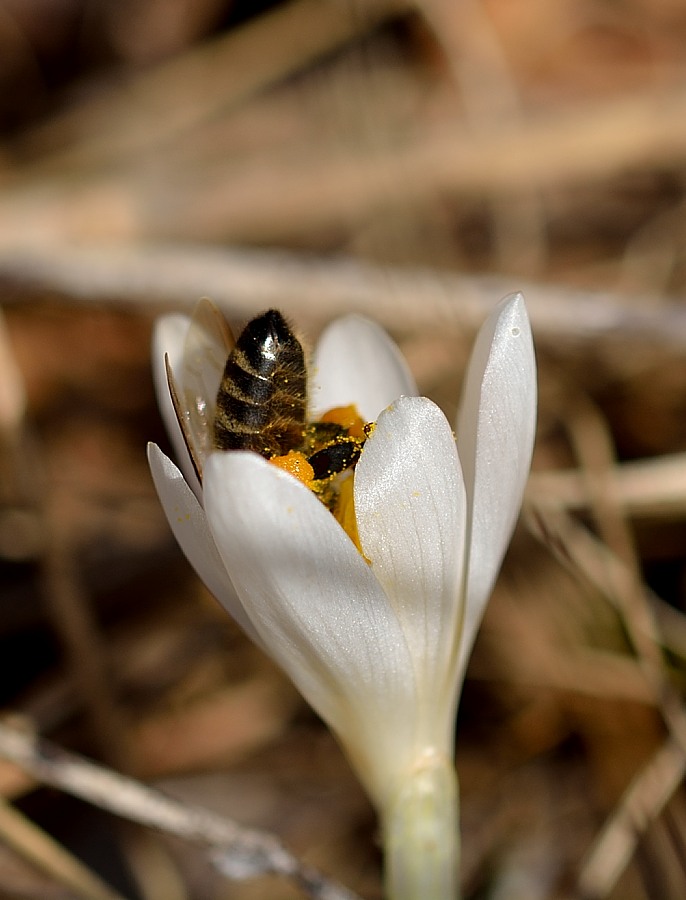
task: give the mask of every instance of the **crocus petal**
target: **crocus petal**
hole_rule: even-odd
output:
[[[187,558],[201,579],[212,593],[253,640],[261,646],[262,642],[244,611],[211,534],[204,511],[179,470],[153,442],[148,447],[148,459],[154,483],[167,519],[176,539]]]
[[[457,443],[468,497],[469,539],[465,618],[458,670],[463,673],[484,610],[517,518],[530,465],[534,439],[537,400],[535,359],[530,327],[523,297],[520,293],[507,296],[488,318],[479,332],[469,363],[457,425]]]
[[[355,509],[362,548],[401,621],[416,665],[418,682],[423,693],[419,706],[429,715],[441,711],[440,727],[452,728],[452,719],[445,716],[446,709],[453,711],[452,699],[456,686],[451,663],[461,616],[460,605],[466,534],[466,494],[452,430],[442,411],[431,401],[421,397],[402,397],[381,414],[362,455],[355,472]]]
[[[167,381],[165,354],[169,359],[169,364],[180,387],[179,376],[183,368],[183,356],[184,346],[190,323],[189,317],[179,314],[171,314],[159,318],[155,323],[152,339],[152,355],[153,379],[159,407],[177,460],[186,480],[198,498],[202,493],[173,405]]]
[[[211,455],[205,471],[205,502],[208,519],[220,553],[254,625],[273,658],[282,666],[308,701],[335,730],[359,767],[371,792],[378,798],[393,766],[407,764],[406,753],[411,748],[412,716],[416,701],[411,658],[400,623],[368,565],[333,516],[305,486],[254,454],[235,451]],[[382,759],[385,771],[377,770]]]
[[[322,334],[315,351],[312,378],[312,405],[315,418],[332,407],[356,404],[361,415],[368,421],[374,421],[383,408],[401,395],[416,395],[417,388],[405,361],[396,345],[383,329],[373,322],[359,315],[350,315],[334,321]]]

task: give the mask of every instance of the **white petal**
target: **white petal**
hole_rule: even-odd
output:
[[[345,744],[369,790],[377,797],[385,790],[380,786],[394,766],[408,764],[403,754],[410,751],[416,705],[411,660],[399,622],[371,570],[332,515],[306,487],[255,454],[234,451],[211,455],[205,471],[205,501],[208,518],[218,547],[246,609],[269,652]]]
[[[183,350],[190,322],[189,317],[179,314],[173,314],[160,317],[155,322],[152,339],[152,359],[153,377],[159,408],[177,460],[186,480],[198,498],[202,497],[202,493],[182,432],[175,413],[168,386],[165,364],[165,353],[168,357],[177,382],[183,367]]]
[[[401,352],[384,330],[375,323],[359,315],[351,315],[334,321],[323,333],[315,350],[312,378],[312,406],[314,418],[333,407],[356,404],[361,415],[368,421],[374,421],[382,410],[400,395],[415,395],[418,390]]]
[[[535,359],[529,322],[522,294],[513,294],[504,299],[482,326],[475,344],[467,371],[457,426],[457,444],[464,475],[469,507],[470,528],[465,629],[460,654],[460,671],[464,670],[481,619],[517,519],[530,465],[535,433],[537,396]]]
[[[436,714],[439,726],[452,730],[453,700],[456,687],[453,668],[461,614],[462,581],[466,530],[466,496],[452,430],[441,410],[425,397],[402,397],[382,413],[357,465],[355,477],[355,506],[362,547],[402,623],[414,658],[424,708]]]
[[[183,348],[190,321],[189,317],[179,314],[173,314],[160,317],[154,323],[152,338],[152,355],[153,377],[159,407],[170,435],[172,431],[171,424],[176,424],[176,417],[168,390],[165,364],[165,353],[168,357],[172,368],[177,375],[181,372],[183,356]]]
[[[186,483],[180,471],[153,442],[148,447],[148,458],[153,480],[167,519],[180,547],[206,586],[251,638],[261,644],[255,630],[243,610],[231,580],[216,547],[203,510],[195,496]]]

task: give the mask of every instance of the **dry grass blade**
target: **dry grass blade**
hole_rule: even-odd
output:
[[[622,508],[613,490],[615,481],[608,475],[615,467],[615,454],[607,423],[592,402],[581,394],[570,403],[565,423],[588,485],[591,502],[590,509],[601,539],[612,555],[621,561],[625,574],[621,589],[613,583],[611,573],[606,574],[607,590],[614,595],[635,650],[658,694],[662,694],[665,675],[657,628],[650,606],[646,601],[633,535]]]
[[[531,532],[549,548],[560,562],[576,576],[584,578],[621,612],[622,606],[617,604],[617,593],[629,588],[633,575],[620,560],[616,557],[584,527],[563,511],[533,504],[525,508],[525,520]],[[686,659],[686,620],[682,614],[665,604],[644,585],[646,601],[650,603],[657,626],[651,625],[647,635],[657,635],[661,645],[681,659]]]
[[[497,194],[509,202],[526,187],[531,197],[537,190],[603,182],[628,170],[654,167],[679,172],[686,147],[686,125],[679,113],[686,102],[686,88],[679,86],[670,94],[647,92],[624,99],[547,114],[531,113],[518,124],[501,123],[486,135],[465,133],[464,126],[444,125],[405,136],[402,142],[387,140],[384,148],[328,151],[303,145],[300,153],[241,159],[240,165],[217,167],[217,178],[189,179],[174,176],[188,170],[188,159],[176,170],[173,158],[165,162],[165,178],[150,178],[150,164],[145,154],[128,161],[129,148],[100,143],[101,126],[88,126],[85,131],[97,135],[72,151],[78,163],[81,152],[94,155],[96,162],[78,165],[78,180],[61,178],[62,160],[47,157],[37,172],[19,170],[3,192],[0,235],[69,237],[87,240],[97,233],[111,239],[182,240],[189,235],[209,241],[285,243],[299,236],[358,227],[371,216],[393,211],[438,195],[476,199]],[[173,114],[159,116],[161,136],[151,129],[148,102],[140,102],[145,115],[131,143],[148,142],[148,152],[157,155],[169,152],[162,138],[192,127],[204,102],[194,92],[179,123]],[[117,167],[101,165],[100,157],[112,152]],[[123,124],[119,132],[125,136],[134,126]],[[203,159],[196,159],[190,167],[203,168]]]
[[[84,586],[73,541],[61,524],[56,510],[64,498],[52,497],[48,503],[48,536],[42,562],[44,587],[47,606],[53,627],[63,646],[67,664],[75,688],[88,716],[93,736],[108,762],[125,771],[132,771],[134,764],[127,734],[127,724],[117,704],[113,687],[107,668],[104,641],[97,623],[92,602]]]
[[[85,818],[90,866],[111,849],[130,874],[135,864],[95,811],[56,791],[34,791],[38,778],[148,824],[119,823],[168,851],[180,889],[171,894],[150,855],[140,865],[161,899],[223,894],[222,876],[280,872],[292,881],[230,884],[232,898],[347,895],[300,866],[273,835],[366,896],[382,895],[373,811],[333,738],[201,589],[170,538],[141,450],[147,440],[165,441],[148,374],[152,317],[211,296],[234,324],[277,306],[308,336],[341,314],[358,311],[377,320],[397,338],[422,390],[452,418],[474,334],[500,297],[522,289],[531,316],[539,368],[539,432],[524,521],[535,534],[516,534],[476,645],[460,711],[457,758],[462,784],[464,896],[679,900],[686,895],[686,309],[686,6],[670,0],[635,0],[630,4],[566,0],[292,0],[268,4],[239,0],[146,0],[134,5],[26,2],[0,12],[0,272],[6,324],[24,382],[0,331],[0,428],[14,437],[0,443],[0,648],[5,662],[4,701],[60,745],[99,756],[118,776],[13,729],[0,730],[0,782],[61,842],[77,845]],[[11,851],[5,890],[25,877],[60,890]],[[187,807],[131,779],[164,779]],[[239,815],[256,833],[202,812],[205,805]],[[33,442],[22,433],[25,407]],[[169,841],[153,827],[187,838]]]
[[[607,821],[583,864],[577,882],[577,888],[581,896],[589,900],[602,900],[610,895],[634,853],[638,842],[648,827],[662,812],[683,780],[686,769],[686,757],[683,750],[671,740],[665,743],[633,781],[616,810]]]
[[[288,76],[344,43],[363,34],[387,18],[406,12],[410,4],[405,0],[376,0],[357,12],[341,0],[325,3],[314,0],[295,0],[257,17],[241,28],[194,49],[140,76],[122,90],[113,90],[109,96],[100,96],[90,106],[80,107],[33,133],[24,144],[44,147],[65,142],[68,146],[49,155],[37,166],[48,170],[65,166],[79,169],[103,166],[153,147],[157,148],[216,114],[225,112],[261,89]]]
[[[68,889],[81,900],[122,900],[121,895],[108,886],[56,842],[6,802],[0,800],[0,837],[4,843],[11,847],[24,858]]]
[[[234,822],[202,809],[186,805],[140,783],[94,764],[38,738],[25,730],[0,722],[0,756],[23,768],[39,780],[130,820],[207,846],[216,867],[228,876],[241,879],[263,874],[278,874],[291,879],[315,900],[356,900],[356,895],[300,863],[274,836],[255,830],[243,828]]]
[[[533,507],[526,510],[525,519],[532,533],[548,547],[562,564],[574,574],[588,580],[617,610],[623,618],[628,614],[624,599],[634,587],[634,573],[610,551],[608,547],[596,538],[583,526],[575,521],[564,511]],[[640,634],[639,647],[660,638],[651,616],[643,616],[635,623],[636,631]],[[654,654],[650,653],[650,669],[654,664]],[[654,693],[655,701],[659,696],[659,691]]]
[[[530,520],[535,530],[563,562],[575,568],[594,583],[613,604],[620,614],[666,723],[686,754],[686,719],[680,697],[667,678],[661,647],[669,638],[661,635],[655,613],[650,603],[634,562],[620,559],[606,546],[593,538],[587,530],[574,522],[567,513],[535,510]]]
[[[454,80],[459,89],[464,102],[467,131],[477,134],[481,133],[490,140],[503,121],[522,127],[522,107],[520,94],[501,42],[483,3],[476,0],[461,3],[458,7],[445,0],[421,0],[418,6],[447,57]],[[493,226],[498,268],[512,272],[537,270],[546,256],[546,229],[543,203],[539,192],[524,181],[521,191],[513,190],[505,197],[495,189],[488,197],[493,216]]]
[[[638,657],[639,671],[653,703],[659,710],[673,736],[664,745],[634,777],[588,852],[578,883],[579,895],[592,900],[608,897],[631,861],[639,843],[651,823],[660,815],[682,782],[686,768],[684,737],[686,733],[686,714],[676,691],[669,680],[662,658],[661,646],[684,658],[684,619],[674,610],[663,610],[670,615],[661,615],[662,606],[637,579],[634,566],[620,559],[603,543],[561,509],[528,509],[526,520],[531,528],[573,574],[587,580],[615,606],[631,638]]]

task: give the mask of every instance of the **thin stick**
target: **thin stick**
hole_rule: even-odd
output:
[[[127,819],[206,846],[210,849],[212,862],[219,871],[232,878],[242,879],[264,874],[276,874],[290,878],[315,900],[361,900],[358,896],[312,869],[303,865],[273,835],[253,829],[243,828],[233,821],[201,808],[184,804],[165,795],[161,792],[68,752],[28,731],[10,725],[0,722],[0,755],[30,773],[40,781],[62,790]]]

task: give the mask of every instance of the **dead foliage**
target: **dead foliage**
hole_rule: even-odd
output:
[[[686,9],[673,0],[614,3],[537,0],[294,0],[276,5],[182,0],[110,4],[1,0],[0,7],[0,281],[4,314],[0,336],[0,575],[3,709],[40,734],[137,779],[159,782],[175,797],[277,835],[295,854],[371,900],[382,895],[374,815],[335,743],[286,681],[214,603],[184,562],[165,524],[144,460],[145,441],[165,441],[150,382],[148,351],[152,319],[163,308],[189,308],[203,293],[211,295],[237,324],[268,305],[279,305],[313,337],[327,319],[355,308],[382,321],[400,343],[423,390],[453,416],[471,339],[488,308],[504,293],[525,287],[541,369],[539,435],[523,516],[474,652],[458,723],[458,768],[462,791],[464,897],[600,900],[677,900],[686,894],[686,549],[686,59]],[[3,897],[294,898],[315,888],[267,876],[239,883],[221,878],[196,846],[105,818],[3,761],[0,814],[0,893]]]

